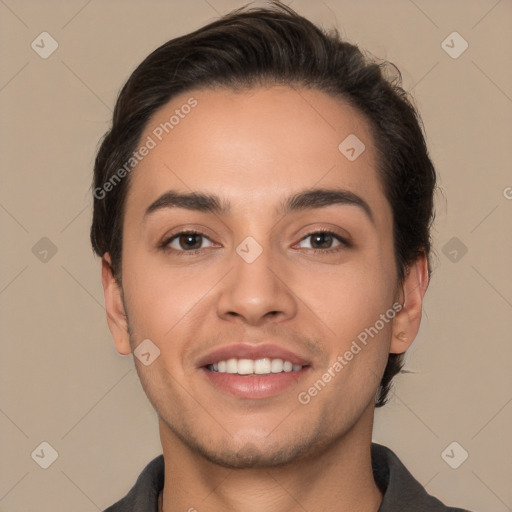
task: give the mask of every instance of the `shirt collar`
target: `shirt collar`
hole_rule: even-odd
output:
[[[371,448],[372,468],[375,481],[384,496],[378,512],[402,512],[413,510],[417,512],[468,512],[458,509],[445,507],[440,501],[429,495],[417,480],[413,477],[393,451],[383,445],[372,443]],[[103,512],[158,512],[158,496],[164,485],[164,471],[165,467],[163,455],[159,455],[149,463],[141,473],[133,487],[125,498]]]

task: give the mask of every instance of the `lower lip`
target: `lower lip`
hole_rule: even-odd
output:
[[[286,372],[264,375],[243,375],[217,372],[202,368],[201,369],[206,376],[213,385],[228,393],[237,397],[248,399],[261,399],[274,396],[297,384],[305,376],[309,369],[307,366],[300,370],[292,372]]]

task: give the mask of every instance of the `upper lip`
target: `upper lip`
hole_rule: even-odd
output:
[[[225,360],[232,358],[241,359],[253,359],[253,360],[265,358],[286,360],[291,362],[292,364],[306,366],[311,363],[303,357],[289,350],[274,344],[254,344],[240,343],[221,347],[210,352],[198,360],[198,367],[202,367]]]

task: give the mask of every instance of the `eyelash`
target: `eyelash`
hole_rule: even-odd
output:
[[[183,235],[198,235],[210,240],[210,238],[205,234],[199,231],[191,230],[184,231],[179,232],[165,239],[160,246],[160,249],[166,252],[171,252],[179,256],[190,256],[196,254],[205,249],[184,250],[170,249],[169,244],[176,239]],[[329,235],[337,240],[346,248],[352,247],[352,244],[335,232],[334,231],[319,229],[320,230],[315,230],[305,235],[300,241],[301,242],[309,237],[318,234]],[[328,249],[308,249],[316,253],[328,254],[340,251],[340,246]]]

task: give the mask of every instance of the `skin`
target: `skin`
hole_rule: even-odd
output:
[[[165,483],[161,504],[166,512],[194,509],[214,511],[271,511],[304,510],[377,511],[382,498],[371,471],[370,447],[376,392],[390,352],[404,353],[416,335],[420,324],[422,299],[428,284],[427,260],[422,256],[410,266],[402,283],[398,282],[393,247],[392,212],[378,177],[374,145],[366,120],[345,102],[319,91],[276,86],[235,93],[227,89],[190,91],[174,98],[151,118],[141,141],[193,96],[199,104],[138,164],[131,177],[123,225],[122,290],[113,276],[108,253],[104,257],[102,272],[108,323],[120,354],[128,354],[147,337],[160,349],[160,355],[149,367],[134,358],[143,388],[157,411],[165,463]],[[196,361],[212,349],[242,341],[276,343],[307,358],[311,365],[307,376],[273,397],[256,400],[242,399],[223,392],[208,381]],[[343,188],[361,197],[371,208],[373,221],[358,207],[345,203],[282,215],[276,211],[284,198],[312,187]],[[316,382],[363,331],[374,324],[396,301],[404,307],[306,406],[299,403],[296,396]],[[231,203],[231,213],[224,215],[165,207],[145,216],[146,208],[170,188],[182,192],[200,191],[218,195]],[[207,236],[197,238],[198,253],[190,254],[179,238],[170,243],[175,252],[160,248],[173,233],[197,229]],[[367,148],[351,163],[337,148],[349,134],[356,134]],[[250,235],[264,250],[250,265],[236,253],[237,246]],[[350,240],[349,248],[335,239],[319,244],[308,234],[324,227]]]

